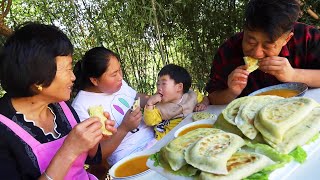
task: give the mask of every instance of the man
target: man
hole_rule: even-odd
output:
[[[286,82],[302,82],[311,87],[320,87],[320,31],[313,27],[301,23],[297,23],[300,13],[300,6],[298,0],[250,0],[245,11],[244,31],[235,35],[226,41],[218,50],[214,58],[211,69],[210,80],[207,85],[206,89],[209,94],[209,99],[211,104],[226,104],[238,97],[244,96],[258,89],[269,86]],[[248,72],[243,60],[243,56],[248,56],[259,60],[259,69],[251,73]]]

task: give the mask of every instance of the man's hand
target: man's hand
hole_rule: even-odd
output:
[[[229,74],[228,79],[228,88],[230,92],[237,96],[240,95],[244,88],[246,87],[248,79],[249,73],[246,69],[247,69],[247,66],[245,65],[243,65],[236,68],[236,69]]]
[[[272,56],[274,57],[268,57],[264,58],[259,61],[259,69],[264,72],[272,75],[276,77],[279,81],[284,82],[292,82],[296,80],[294,80],[295,74],[295,69],[293,69],[287,58],[276,56]]]

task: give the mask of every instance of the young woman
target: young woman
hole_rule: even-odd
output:
[[[141,100],[141,106],[145,106],[148,96],[138,93],[127,84],[123,79],[122,72],[119,59],[115,53],[103,47],[97,47],[86,52],[82,60],[77,63],[75,69],[75,73],[77,78],[76,87],[80,90],[73,101],[72,105],[78,114],[81,121],[89,117],[88,108],[93,106],[102,105],[105,111],[110,113],[111,119],[115,121],[115,125],[117,128],[117,133],[103,143],[103,157],[107,157],[109,165],[113,165],[120,160],[130,154],[151,147],[156,141],[154,137],[154,133],[151,127],[146,126],[142,120],[142,114],[140,110],[140,107],[132,110],[131,109],[135,99],[140,98]]]

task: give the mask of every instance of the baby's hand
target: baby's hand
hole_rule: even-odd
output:
[[[152,96],[148,99],[147,104],[147,106],[152,106],[156,104],[162,100],[162,95],[160,94],[156,94]]]
[[[195,106],[194,111],[199,112],[197,111],[202,111],[206,109],[207,109],[207,105],[206,105],[202,103],[199,103]]]

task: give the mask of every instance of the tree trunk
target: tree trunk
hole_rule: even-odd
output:
[[[7,37],[11,35],[13,31],[6,25],[5,26],[5,21],[4,19],[8,13],[9,13],[12,2],[12,0],[8,0],[6,4],[6,0],[2,0],[1,3],[1,7],[0,24],[0,35],[6,36]]]

